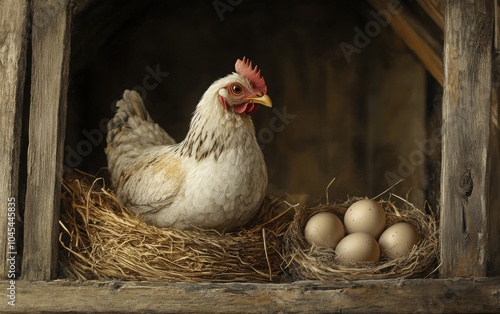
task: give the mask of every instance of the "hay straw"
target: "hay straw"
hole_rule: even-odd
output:
[[[175,282],[198,282],[202,281],[219,282],[267,282],[279,280],[282,270],[281,239],[290,220],[285,218],[286,210],[280,200],[266,200],[254,224],[232,233],[223,233],[213,230],[182,230],[174,228],[160,228],[147,224],[126,210],[113,192],[105,187],[104,179],[79,173],[71,178],[66,178],[63,183],[62,201],[63,209],[60,222],[61,268],[65,277],[82,280],[93,279],[147,280],[152,281],[161,280]]]
[[[387,227],[398,222],[406,221],[415,226],[421,235],[421,240],[408,254],[392,260],[383,254],[380,261],[376,263],[351,263],[336,261],[335,256],[335,251],[331,249],[311,246],[305,241],[303,234],[305,224],[310,217],[316,213],[325,211],[335,213],[342,221],[346,210],[352,203],[363,198],[352,198],[342,204],[324,205],[297,208],[294,219],[286,232],[284,240],[285,253],[284,257],[294,279],[301,280],[305,279],[326,281],[345,280],[385,279],[419,278],[432,276],[437,267],[438,239],[438,232],[434,215],[425,213],[401,197],[391,194],[388,200],[379,200],[387,214]],[[399,207],[390,200],[393,195],[403,204]]]

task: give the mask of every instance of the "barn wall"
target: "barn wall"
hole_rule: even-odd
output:
[[[94,173],[105,165],[102,125],[113,115],[111,106],[125,88],[137,87],[143,92],[153,118],[177,140],[182,140],[187,131],[192,111],[202,94],[214,80],[231,72],[236,59],[247,55],[262,68],[274,109],[261,108],[254,116],[256,131],[266,159],[273,193],[285,191],[299,196],[308,195],[311,202],[325,199],[325,186],[335,177],[336,181],[330,190],[330,199],[345,199],[346,195],[357,196],[373,196],[386,189],[398,178],[406,179],[394,190],[403,196],[411,189],[410,199],[420,206],[423,202],[427,179],[425,163],[416,157],[426,155],[418,145],[426,140],[426,74],[421,64],[388,27],[380,27],[374,36],[368,38],[366,47],[346,57],[341,48],[342,43],[356,46],[357,28],[364,30],[367,24],[376,20],[370,7],[352,3],[281,1],[270,3],[262,1],[243,2],[220,15],[211,2],[195,6],[191,2],[169,1],[130,5],[110,2],[108,11],[112,13],[107,21],[92,19],[92,14],[105,14],[95,9],[76,19],[73,40],[72,70],[66,150],[66,165]],[[273,131],[272,122],[282,121]],[[95,39],[88,35],[95,32]]]

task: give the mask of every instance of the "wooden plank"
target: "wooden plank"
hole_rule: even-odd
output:
[[[0,254],[0,278],[7,278],[9,274],[9,265],[8,259],[16,254],[10,254],[17,251],[17,241],[19,237],[19,229],[12,216],[10,221],[15,223],[9,227],[9,208],[16,210],[11,212],[18,214],[18,196],[20,148],[20,142],[22,125],[22,110],[26,63],[26,45],[25,30],[27,25],[28,11],[28,4],[26,0],[21,1],[13,0],[0,0],[1,9],[0,14],[0,138],[0,240],[1,245]],[[14,231],[9,239],[8,231]],[[13,272],[18,268],[14,263]],[[10,248],[9,244],[15,245]]]
[[[63,160],[63,150],[66,115],[66,100],[69,68],[70,20],[69,1],[33,0],[32,75],[31,98],[29,132],[27,189],[25,212],[23,266],[22,277],[31,280],[48,280],[55,275],[57,264],[57,244],[61,175]]]
[[[441,9],[437,0],[417,0],[417,2],[420,6],[442,31],[444,28],[444,14],[442,8]]]
[[[425,26],[420,23],[411,13],[409,9],[407,9],[400,3],[401,9],[399,13],[391,15],[391,20],[390,24],[398,35],[403,39],[410,49],[414,52],[434,78],[442,85],[444,81],[443,65],[442,52],[443,52],[442,43],[429,32]],[[387,10],[392,7],[394,2],[389,0],[367,0],[378,11]]]
[[[98,282],[72,283],[65,281],[37,282],[17,281],[15,288],[15,306],[10,306],[5,302],[0,302],[0,312],[19,313],[46,312],[139,313],[326,313],[338,312],[347,313],[452,313],[462,312],[498,313],[500,309],[500,276],[496,278],[431,280],[420,279],[406,280],[380,280],[328,283],[304,281],[287,284],[265,284],[245,283],[219,284],[201,283],[197,284],[181,283],[169,284],[145,282]],[[10,283],[2,280],[1,287],[9,287]]]
[[[489,238],[490,246],[490,255],[489,260],[488,275],[496,276],[500,276],[500,192],[500,163],[498,162],[500,159],[500,57],[497,53],[495,57],[494,75],[492,92],[491,123],[490,146],[490,185],[489,214],[490,234]],[[497,14],[496,19],[500,18]]]
[[[445,21],[445,79],[442,120],[442,151],[440,235],[441,261],[440,273],[443,277],[466,276],[486,276],[489,244],[488,216],[489,166],[489,151],[490,129],[493,29],[493,3],[489,0],[477,0],[472,7],[463,1],[448,0]]]

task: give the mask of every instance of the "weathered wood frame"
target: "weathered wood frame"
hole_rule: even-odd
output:
[[[187,283],[166,284],[146,282],[109,282],[103,283],[89,282],[81,284],[64,281],[40,282],[19,282],[17,289],[19,296],[18,305],[10,311],[21,313],[45,312],[140,313],[306,313],[456,313],[460,312],[489,313],[497,313],[500,306],[500,277],[493,278],[463,279],[436,279],[432,280],[420,279],[400,281],[396,280],[343,282],[327,283],[304,281],[287,284],[263,284],[241,283],[226,284],[206,283],[193,284]]]
[[[5,32],[4,36],[0,35],[0,64],[2,64],[0,71],[0,125],[2,129],[0,136],[0,199],[2,203],[2,210],[0,210],[0,243],[4,244],[0,250],[0,272],[3,277],[8,277],[10,264],[6,262],[11,252],[18,248],[9,249],[8,244],[16,241],[8,241],[9,235],[9,202],[18,216],[18,208],[15,208],[18,203],[19,173],[20,150],[24,85],[26,66],[26,52],[27,40],[25,36],[25,31],[28,20],[28,5],[27,1],[6,0],[2,5],[4,11],[0,16],[0,26]],[[18,234],[10,232],[13,237],[17,240]]]
[[[445,80],[442,121],[441,226],[441,235],[440,239],[442,264],[440,270],[441,275],[445,277],[458,276],[472,276],[483,277],[487,275],[487,267],[489,256],[489,223],[490,143],[490,128],[492,96],[492,72],[494,25],[493,1],[478,1],[473,7],[461,1],[449,1],[445,18],[445,39],[444,60]]]
[[[69,1],[57,1],[55,7],[53,2],[45,0],[33,0],[32,5],[33,24],[32,29],[32,71],[29,133],[27,185],[24,218],[25,228],[30,231],[24,233],[23,271],[22,278],[29,280],[49,280],[55,276],[58,262],[57,247],[59,211],[62,174],[63,147],[65,138],[67,94],[69,67],[70,20],[71,14]]]
[[[27,187],[24,227],[24,243],[22,277],[14,283],[17,298],[15,307],[7,305],[7,297],[0,305],[0,312],[53,312],[62,311],[123,312],[208,312],[217,313],[240,312],[333,312],[381,312],[394,313],[423,311],[428,312],[500,312],[500,277],[483,278],[489,275],[499,275],[498,230],[499,217],[498,208],[499,170],[498,163],[499,152],[498,109],[499,86],[491,83],[496,72],[499,27],[498,2],[477,0],[473,7],[461,1],[447,0],[444,21],[445,42],[443,51],[419,32],[411,31],[419,28],[414,21],[398,15],[392,25],[398,33],[418,37],[407,41],[435,77],[444,87],[442,139],[441,214],[441,256],[440,279],[388,280],[326,283],[312,282],[297,282],[289,284],[217,284],[211,283],[189,284],[102,282],[71,283],[66,281],[50,281],[56,274],[60,183],[65,123],[71,16],[69,1],[56,10],[49,0],[18,1],[3,0],[0,25],[8,25],[8,39],[0,38],[0,45],[7,42],[13,48],[8,50],[10,62],[0,70],[0,79],[12,74],[14,79],[0,85],[2,95],[1,124],[8,132],[0,137],[2,167],[0,196],[6,198],[17,194],[21,109],[26,57],[25,46],[27,39],[32,41],[31,82]],[[422,7],[433,12],[434,19],[440,19],[436,1],[421,0]],[[2,243],[0,266],[4,279],[7,275],[6,244]],[[0,213],[0,240],[5,236],[7,217],[3,209]],[[24,29],[33,15],[32,39]],[[387,5],[388,1],[368,0],[376,8]],[[0,287],[11,287],[11,280],[3,280]],[[42,13],[51,12],[49,20]],[[467,32],[463,31],[462,25],[467,25]]]

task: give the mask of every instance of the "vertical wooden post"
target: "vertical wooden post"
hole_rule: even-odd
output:
[[[445,41],[444,58],[445,76],[442,123],[443,127],[441,189],[441,256],[442,264],[440,270],[442,277],[469,276],[486,277],[489,242],[488,216],[490,115],[492,98],[491,93],[493,36],[493,2],[489,0],[476,0],[473,5],[463,1],[447,0],[445,19]]]
[[[492,116],[491,121],[490,148],[490,179],[489,218],[490,232],[489,236],[490,248],[489,257],[488,276],[500,276],[500,189],[500,120],[500,116],[499,112],[500,108],[500,62],[497,55],[496,69],[493,90],[493,97],[491,111]],[[496,19],[500,18],[497,14]]]
[[[491,111],[490,163],[491,167],[490,188],[490,217],[490,258],[488,270],[488,276],[500,276],[500,192],[500,110],[500,0],[495,0],[495,50],[493,80],[493,85],[492,89],[493,95]]]
[[[17,244],[12,239],[18,238],[19,230],[15,223],[17,217],[12,217],[12,207],[17,216],[18,205],[18,183],[20,151],[20,141],[22,125],[22,109],[26,62],[26,49],[27,37],[25,39],[28,15],[28,4],[26,0],[19,1],[15,0],[1,0],[0,5],[1,9],[0,16],[0,63],[0,194],[0,278],[7,278],[12,276],[12,271],[9,276],[9,264],[8,259],[12,253],[16,259]],[[11,243],[13,247],[9,247],[9,237]]]
[[[70,25],[70,6],[68,0],[53,1],[49,0],[33,0],[32,9],[33,14],[32,39],[32,75],[28,154],[27,188],[25,208],[24,247],[22,278],[29,280],[49,280],[55,276],[57,265],[57,241],[64,138],[66,123],[67,90],[69,65]]]

